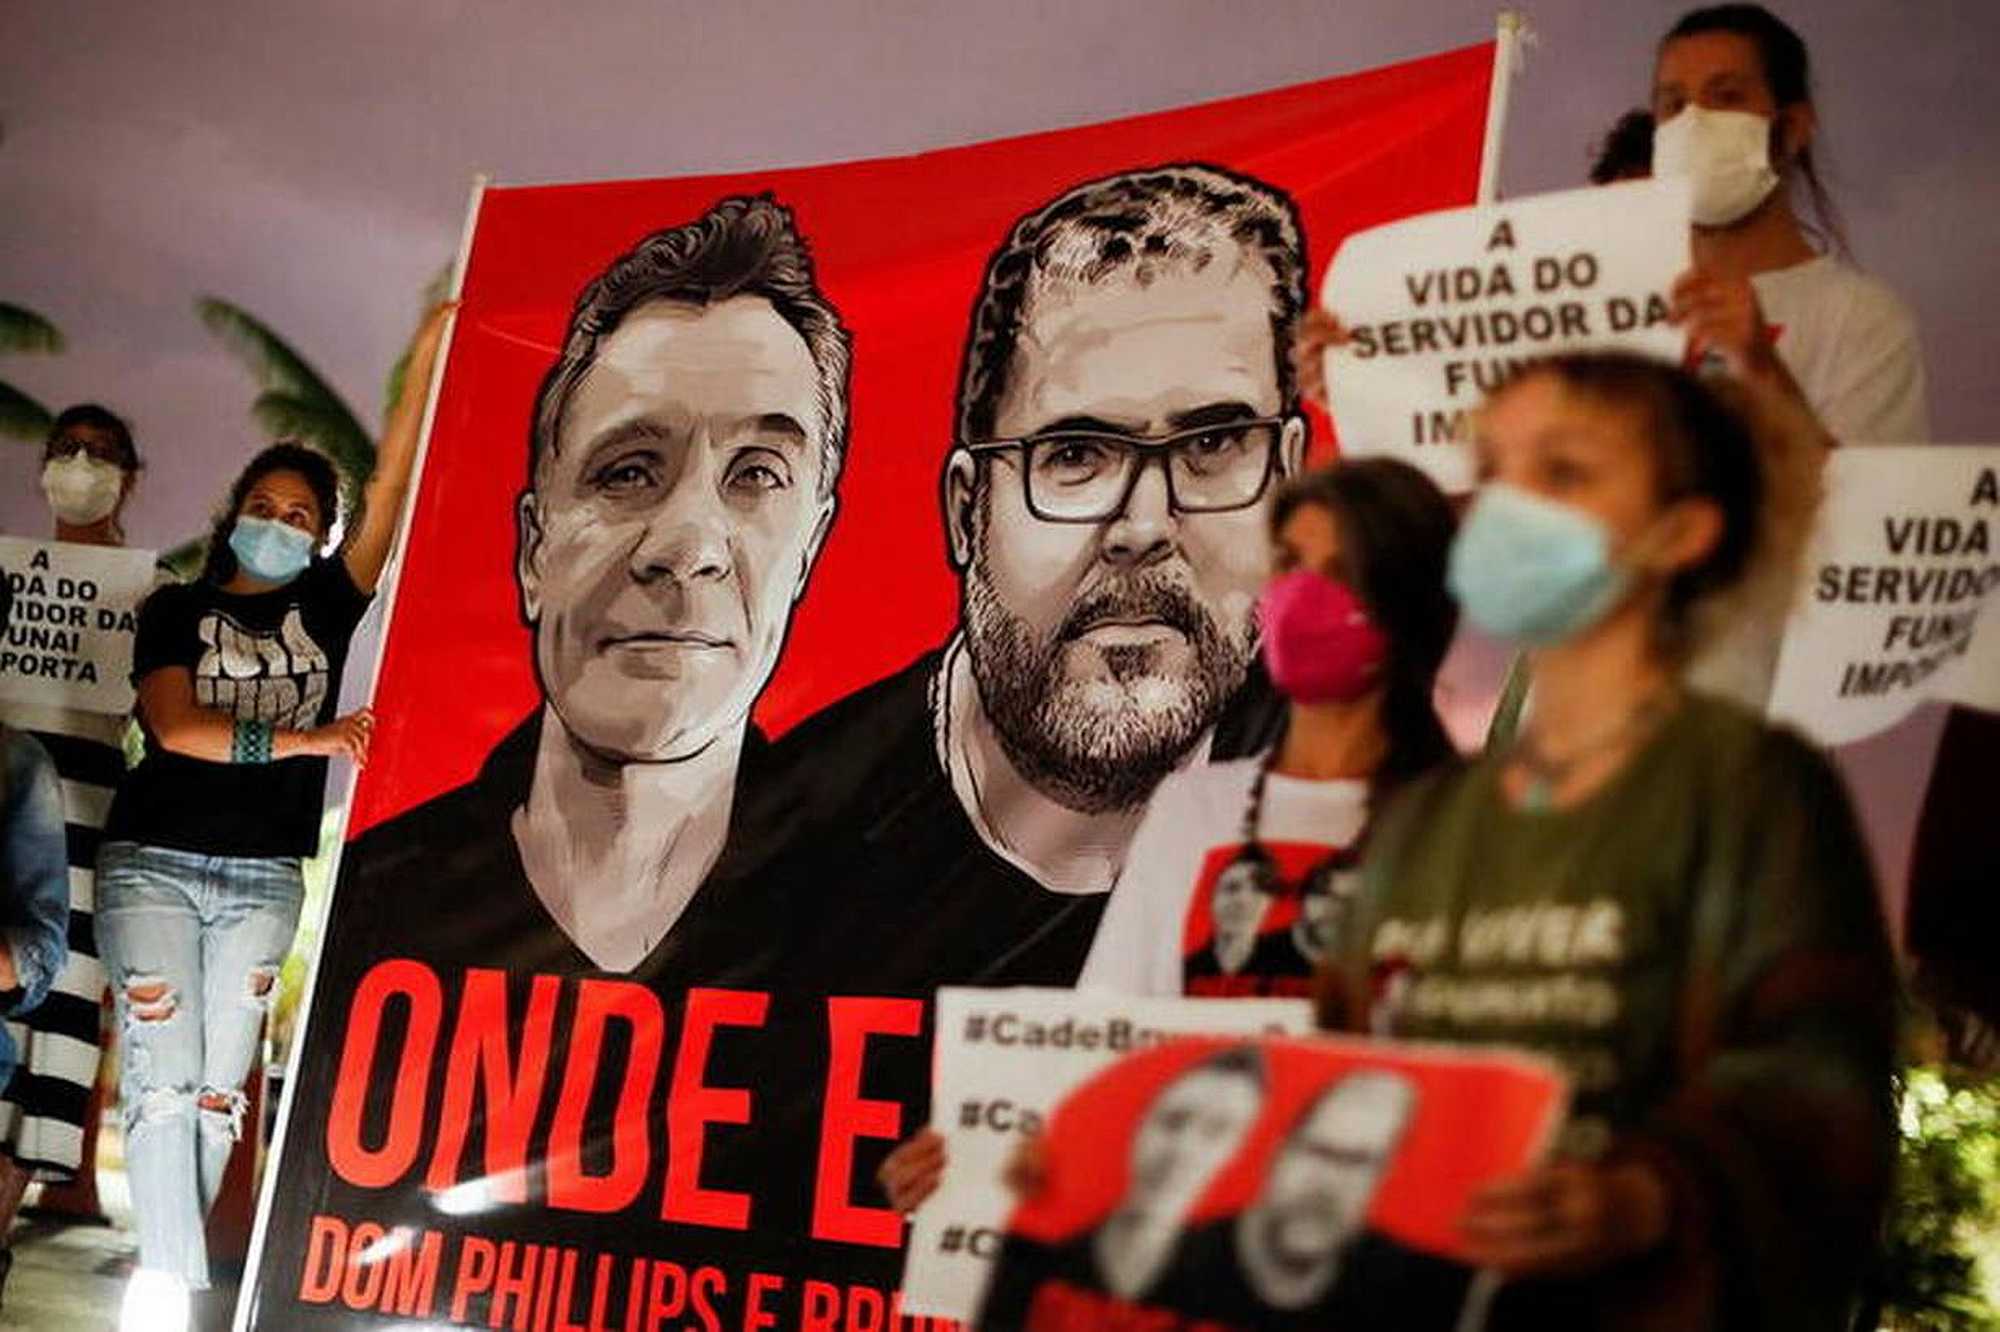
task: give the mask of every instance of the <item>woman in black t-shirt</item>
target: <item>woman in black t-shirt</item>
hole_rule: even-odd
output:
[[[373,719],[366,710],[334,717],[349,641],[369,603],[393,543],[416,449],[420,417],[449,306],[437,309],[420,331],[364,497],[362,517],[336,555],[317,553],[338,519],[338,475],[326,456],[294,442],[268,446],[238,477],[211,537],[206,567],[198,581],[156,590],[140,611],[133,672],[148,754],[119,787],[98,861],[99,932],[124,1034],[123,1098],[140,1264],[125,1297],[126,1320],[141,1312],[153,1326],[185,1324],[188,1290],[210,1283],[202,1230],[248,1105],[241,1091],[304,897],[300,862],[316,850],[329,757],[365,760]]]

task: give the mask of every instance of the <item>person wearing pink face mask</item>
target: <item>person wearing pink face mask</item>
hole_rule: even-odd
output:
[[[1451,745],[1431,702],[1436,672],[1456,627],[1457,613],[1443,580],[1455,523],[1450,503],[1420,471],[1386,459],[1367,459],[1311,473],[1288,484],[1275,499],[1271,522],[1274,571],[1259,604],[1261,650],[1269,676],[1289,703],[1283,736],[1264,755],[1183,770],[1163,781],[1136,835],[1078,985],[1155,996],[1305,995],[1341,931],[1371,813],[1395,788],[1452,755]]]
[[[1310,995],[1323,958],[1339,957],[1369,822],[1396,789],[1452,757],[1452,745],[1432,703],[1436,673],[1457,626],[1457,610],[1444,581],[1456,522],[1451,504],[1425,475],[1404,463],[1378,458],[1343,463],[1290,480],[1276,495],[1270,520],[1273,572],[1258,605],[1261,651],[1270,679],[1290,702],[1282,735],[1262,756],[1183,768],[1162,781],[1131,845],[1077,985],[1148,996]],[[894,1207],[907,1213],[936,1190],[947,1161],[943,1136],[927,1128],[893,1150],[877,1175]]]

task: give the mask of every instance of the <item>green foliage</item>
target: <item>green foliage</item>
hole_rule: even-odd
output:
[[[1899,1332],[1958,1332],[1962,1329],[2000,1329],[2000,1313],[1990,1301],[2000,1274],[2000,1080],[1947,1066],[1915,1064],[1905,1070],[1900,1091],[1900,1159],[1896,1193],[1880,1273],[1881,1328]]]
[[[22,306],[0,302],[0,353],[27,354],[57,354],[64,350],[65,342],[58,328],[45,317]],[[53,423],[53,414],[32,396],[4,382],[0,382],[0,434],[36,444],[44,440]]]
[[[0,434],[28,442],[39,443],[46,439],[53,424],[53,414],[39,402],[25,393],[4,382],[0,382]]]
[[[290,952],[280,970],[277,996],[273,1003],[269,1033],[273,1061],[281,1065],[287,1062],[308,977],[318,957],[321,926],[332,890],[332,871],[345,809],[335,804],[324,811],[318,849],[302,866],[305,890],[299,926]]]
[[[375,451],[374,439],[335,390],[292,347],[262,322],[229,302],[210,297],[197,300],[196,310],[204,325],[250,370],[261,391],[250,409],[253,418],[268,437],[296,439],[319,448],[333,460],[341,476],[344,506],[351,514],[367,477],[373,470]]]
[[[209,297],[196,300],[196,311],[202,322],[251,373],[261,390],[249,412],[263,434],[270,439],[292,439],[316,447],[332,459],[340,478],[342,503],[348,525],[356,520],[364,485],[374,468],[376,442],[338,393],[287,342],[254,316],[227,301]],[[206,557],[206,534],[179,544],[162,556],[159,562],[184,582],[198,576]]]
[[[179,582],[189,582],[198,577],[205,563],[208,546],[206,535],[182,542],[159,556],[157,562]]]
[[[21,306],[0,301],[0,353],[33,354],[56,354],[65,350],[65,341],[57,327],[43,315]]]
[[[391,412],[401,395],[411,356],[411,348],[406,346],[391,369],[385,385],[383,408],[385,417]],[[427,310],[445,301],[450,296],[453,265],[447,264],[436,272],[424,290],[423,305]]]
[[[358,520],[364,485],[375,467],[376,442],[345,401],[296,350],[260,320],[227,301],[207,296],[195,302],[201,322],[249,369],[261,390],[251,407],[251,415],[263,434],[272,439],[294,439],[319,448],[333,460],[340,475],[345,524],[351,529]],[[163,555],[160,562],[184,580],[198,575],[206,553],[205,537],[186,542]],[[399,394],[409,355],[406,348],[389,375],[386,403],[392,406]],[[426,287],[426,309],[440,301],[450,282],[449,265]]]

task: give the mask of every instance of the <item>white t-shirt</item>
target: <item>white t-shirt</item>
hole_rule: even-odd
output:
[[[1837,440],[1850,443],[1928,443],[1930,432],[1924,372],[1914,319],[1905,304],[1882,282],[1827,254],[1790,267],[1754,275],[1752,279],[1766,322],[1776,330],[1776,351],[1824,425]]]
[[[1353,851],[1367,819],[1368,785],[1360,780],[1314,781],[1272,774],[1267,781],[1256,837],[1275,865],[1276,885],[1260,886],[1257,876],[1227,875],[1244,850],[1243,826],[1249,795],[1261,760],[1252,758],[1185,769],[1161,782],[1136,833],[1079,980],[1078,986],[1146,996],[1300,995],[1310,993],[1311,977],[1360,881]]]
[[[1886,285],[1832,256],[1824,255],[1790,267],[1755,275],[1752,280],[1766,321],[1776,334],[1775,350],[1834,439],[1850,443],[1922,443],[1930,436],[1923,367],[1914,322],[1906,306]],[[1767,706],[1794,589],[1775,583],[1739,594],[1744,598],[1690,665],[1688,683],[1763,714]]]

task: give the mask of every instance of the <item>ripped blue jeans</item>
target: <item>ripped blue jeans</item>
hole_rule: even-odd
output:
[[[258,1051],[264,1018],[298,922],[304,891],[297,858],[220,858],[124,841],[101,846],[96,880],[99,947],[116,997],[122,1044],[122,1098],[126,1131],[126,1157],[142,1267],[174,1273],[196,1290],[210,1285],[203,1227],[248,1108],[242,1087]]]

